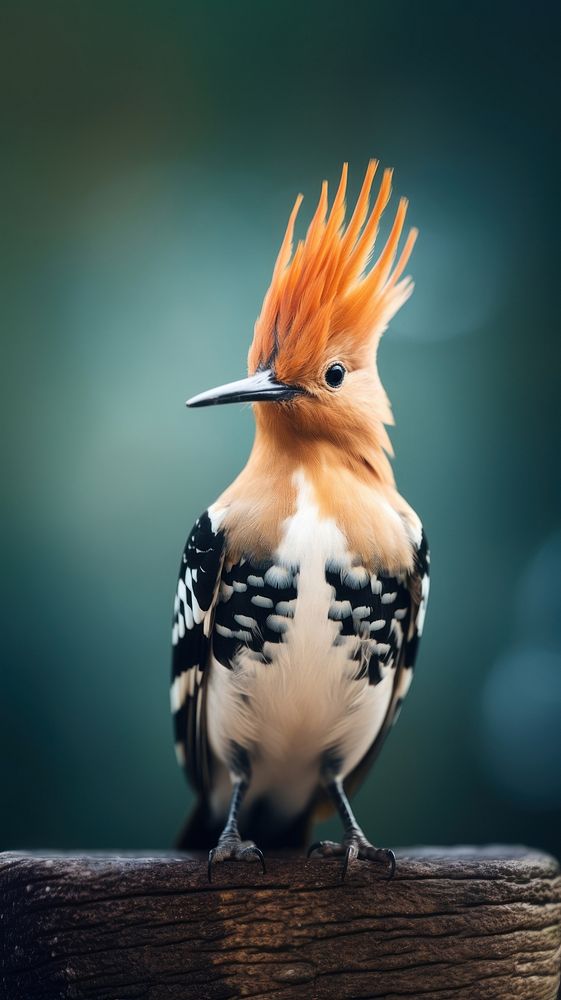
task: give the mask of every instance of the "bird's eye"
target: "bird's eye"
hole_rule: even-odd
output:
[[[335,363],[328,368],[325,373],[325,381],[330,388],[338,388],[342,385],[346,372],[345,367],[339,363]]]

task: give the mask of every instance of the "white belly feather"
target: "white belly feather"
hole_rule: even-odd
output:
[[[391,670],[373,687],[366,678],[355,680],[360,664],[351,656],[357,642],[351,636],[335,645],[340,625],[328,617],[333,595],[325,574],[326,564],[334,560],[351,565],[344,536],[332,519],[321,518],[312,489],[302,473],[296,475],[298,494],[296,513],[285,522],[283,541],[274,556],[275,564],[299,567],[295,610],[281,642],[270,644],[271,664],[258,663],[249,651],[242,648],[231,671],[213,658],[210,671],[207,706],[209,743],[216,758],[226,764],[231,740],[249,750],[252,761],[252,777],[246,804],[266,793],[279,810],[292,814],[304,808],[318,783],[322,753],[335,747],[342,761],[341,776],[346,776],[358,764],[376,736],[389,706],[394,678]],[[220,807],[229,797],[229,781],[217,782],[215,807]]]

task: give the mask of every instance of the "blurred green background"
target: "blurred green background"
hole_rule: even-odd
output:
[[[3,551],[1,847],[156,848],[170,846],[191,798],[174,760],[168,706],[169,638],[172,599],[183,542],[195,518],[234,476],[248,455],[254,426],[248,407],[186,412],[183,400],[197,391],[242,375],[253,326],[294,196],[306,194],[299,233],[310,218],[323,176],[335,182],[344,159],[351,161],[350,196],[356,195],[369,156],[396,168],[394,190],[410,197],[410,220],[422,232],[410,266],[417,290],[384,339],[379,364],[398,422],[393,434],[398,484],[425,522],[433,553],[432,596],[416,680],[397,727],[356,802],[359,817],[377,843],[523,841],[561,853],[561,524],[558,290],[558,11],[553,4],[354,2],[293,3],[203,2],[41,3],[2,4],[2,299]]]

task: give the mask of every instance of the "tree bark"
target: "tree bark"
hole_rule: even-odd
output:
[[[387,882],[380,866],[359,861],[350,866],[346,881],[341,883],[339,861],[293,858],[268,859],[264,876],[258,864],[228,863],[217,865],[209,885],[205,859],[164,855],[147,857],[108,855],[71,856],[12,853],[0,855],[1,957],[2,1000],[142,1000],[228,1000],[240,997],[255,1000],[364,1000],[368,998],[442,1000],[555,1000],[558,991],[561,945],[561,880],[557,863],[551,857],[522,848],[412,849],[398,852],[395,880]]]

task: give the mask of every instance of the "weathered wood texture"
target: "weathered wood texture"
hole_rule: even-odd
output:
[[[210,886],[204,861],[168,855],[155,857],[0,854],[2,1000],[34,1000],[57,997],[75,1000],[228,1000],[239,997],[281,1000],[356,1000],[360,998],[464,1000],[553,1000],[558,996],[561,937],[561,882],[557,863],[550,857],[526,849],[496,848],[399,851],[395,880],[382,882],[377,867],[356,862],[342,885],[337,861],[293,859],[269,860],[265,876],[253,863],[218,865]]]

